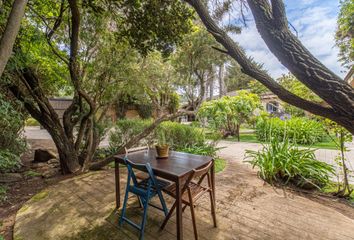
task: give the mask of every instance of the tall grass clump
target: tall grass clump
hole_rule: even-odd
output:
[[[319,188],[329,183],[331,175],[336,174],[332,165],[316,160],[315,154],[313,149],[308,149],[300,148],[292,144],[286,136],[282,141],[275,137],[270,140],[269,144],[264,144],[262,149],[259,151],[246,150],[246,162],[248,162],[254,167],[259,167],[259,176],[264,180],[272,184],[275,183],[282,183],[287,184],[291,182],[297,186],[306,188],[311,187],[315,187]]]

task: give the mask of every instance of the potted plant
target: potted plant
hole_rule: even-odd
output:
[[[168,158],[169,154],[169,145],[166,141],[166,135],[164,129],[160,129],[157,133],[157,143],[155,146],[158,158]]]

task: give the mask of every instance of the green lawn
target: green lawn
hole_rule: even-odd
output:
[[[316,148],[329,149],[337,149],[336,146],[336,144],[328,138],[324,142],[320,142],[310,146],[308,145],[298,145],[300,146]],[[240,142],[261,143],[257,138],[255,133],[241,133],[240,136]],[[231,141],[237,142],[237,137],[230,137],[224,140]]]
[[[337,183],[333,182],[331,182],[321,189],[323,191],[321,192],[332,194],[337,192],[338,191],[338,187]],[[354,190],[350,195],[348,199],[348,201],[352,203],[353,205],[354,203]],[[351,189],[354,189],[354,185],[350,184]]]

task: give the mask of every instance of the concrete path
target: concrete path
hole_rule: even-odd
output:
[[[212,228],[209,200],[207,196],[201,199],[196,209],[198,221],[197,225],[200,239],[228,239],[232,240],[245,239],[293,240],[313,239],[320,240],[324,239],[343,240],[354,239],[354,208],[333,202],[334,208],[284,190],[273,188],[259,179],[256,172],[248,165],[242,162],[243,156],[242,149],[252,146],[256,149],[259,145],[248,145],[229,143],[221,143],[226,147],[219,152],[228,162],[226,169],[216,175],[217,209],[218,228]],[[18,211],[14,231],[14,240],[43,240],[47,239],[92,240],[138,239],[137,231],[126,224],[121,227],[116,226],[119,215],[114,211],[114,174],[112,170],[90,173],[64,181],[36,195]],[[163,214],[154,208],[149,209],[145,239],[175,239],[175,227],[174,218],[168,223],[164,231],[158,231],[159,227],[163,220]],[[188,209],[183,215],[185,239],[193,239],[193,233]],[[128,212],[133,219],[139,220],[141,211],[134,196],[130,201]],[[170,208],[172,203],[171,199],[166,199]],[[126,170],[122,167],[121,172],[125,174]],[[124,183],[120,191],[124,192]]]

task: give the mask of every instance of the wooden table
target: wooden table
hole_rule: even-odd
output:
[[[162,178],[172,181],[176,184],[176,199],[177,203],[176,212],[177,217],[176,221],[177,239],[183,239],[182,206],[181,192],[185,179],[191,172],[194,169],[202,167],[206,165],[211,161],[213,162],[211,169],[211,178],[214,194],[215,197],[215,173],[214,160],[210,157],[172,151],[168,159],[156,159],[156,150],[148,150],[146,149],[128,154],[128,159],[134,163],[150,163],[155,175]],[[116,205],[117,211],[120,207],[120,184],[119,165],[120,163],[124,164],[124,154],[115,156],[115,171],[116,193]]]

